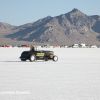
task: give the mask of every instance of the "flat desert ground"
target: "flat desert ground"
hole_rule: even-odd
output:
[[[3,48],[1,46],[0,51],[0,100],[100,100],[100,49],[98,48],[38,48],[41,50],[51,50],[58,56],[58,60],[57,62],[49,61],[41,61],[29,62],[31,61],[22,62],[19,58],[22,52],[22,51],[26,51],[30,49],[30,48]]]

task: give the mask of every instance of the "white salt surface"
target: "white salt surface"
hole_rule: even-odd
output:
[[[59,59],[57,62],[49,61],[40,61],[32,62],[28,61],[24,62],[20,61],[19,57],[20,57],[22,51],[26,51],[30,49],[28,48],[0,48],[0,100],[100,100],[100,49],[98,48],[58,48],[60,49],[54,48],[48,48],[48,50],[53,50],[55,54],[56,55],[57,55]]]

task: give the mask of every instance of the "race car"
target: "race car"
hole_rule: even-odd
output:
[[[56,55],[55,56],[53,51],[49,51],[42,50],[38,51],[23,51],[20,57],[21,61],[31,60],[29,61],[33,62],[37,60],[46,60],[44,61],[53,60],[55,63],[58,59],[58,58]]]

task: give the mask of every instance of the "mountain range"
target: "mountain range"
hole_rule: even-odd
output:
[[[88,45],[94,45],[92,44],[99,45],[100,45],[100,16],[98,15],[89,16],[85,14],[79,10],[75,8],[73,10],[67,13],[57,16],[54,17],[48,16],[32,23],[28,23],[20,26],[13,26],[9,24],[0,22],[0,44],[38,44],[43,45],[41,44],[59,45],[69,45],[77,43],[80,44],[80,43],[84,43]]]

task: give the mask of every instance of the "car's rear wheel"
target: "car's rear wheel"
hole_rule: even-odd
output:
[[[55,54],[53,57],[53,61],[56,61],[54,62],[58,61],[58,58]]]
[[[30,55],[29,60],[32,62],[36,60],[36,59],[35,55]]]

